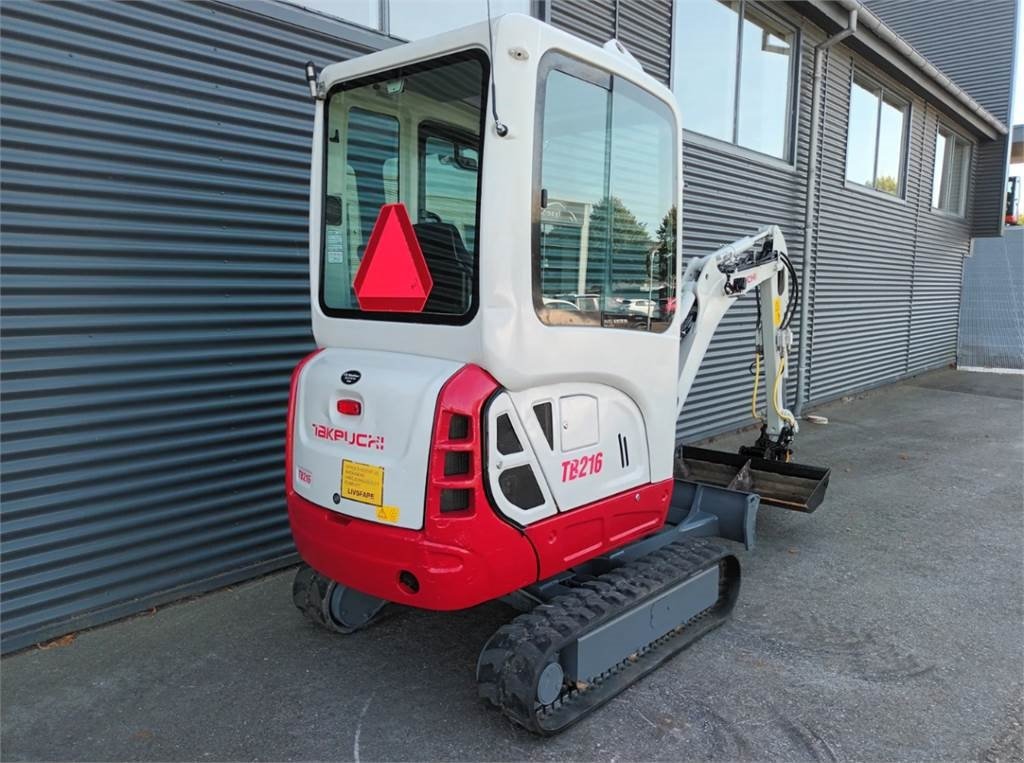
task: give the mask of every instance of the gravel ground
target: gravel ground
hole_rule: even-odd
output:
[[[476,698],[473,677],[477,652],[491,633],[514,613],[499,603],[449,615],[405,610],[365,633],[338,637],[306,624],[290,603],[291,572],[281,573],[66,639],[54,648],[29,650],[2,660],[0,757],[4,760],[568,760],[1021,760],[1021,719],[1024,690],[1024,515],[1021,377],[941,371],[817,410],[831,419],[827,426],[806,425],[798,443],[800,460],[834,468],[826,504],[811,516],[764,508],[758,518],[758,547],[743,556],[744,586],[733,619],[568,732],[540,740],[512,726]],[[732,448],[740,439],[729,436],[717,444]]]

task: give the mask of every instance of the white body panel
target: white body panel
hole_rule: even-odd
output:
[[[678,313],[664,333],[571,326],[549,326],[540,321],[534,307],[530,261],[535,119],[538,66],[545,51],[557,50],[618,74],[669,104],[678,119],[673,93],[624,58],[525,16],[513,14],[495,19],[492,70],[496,86],[498,115],[509,131],[505,137],[497,137],[489,107],[481,167],[481,208],[479,240],[479,309],[470,322],[462,326],[341,319],[325,316],[319,305],[323,163],[322,137],[324,102],[317,100],[312,162],[310,241],[311,297],[313,332],[318,345],[383,350],[477,364],[513,393],[549,384],[595,383],[619,390],[635,402],[645,420],[651,479],[662,480],[672,476],[675,430],[674,401],[677,381]],[[469,48],[488,49],[488,25],[484,23],[326,67],[319,80],[327,91],[335,83]]]
[[[453,361],[362,350],[328,349],[313,357],[302,371],[296,397],[293,468],[293,487],[303,498],[348,516],[375,521],[387,521],[401,528],[420,529],[423,523],[427,467],[436,401],[442,385],[462,365]],[[342,464],[345,460],[383,469],[383,493],[380,503],[341,499]],[[338,399],[358,400],[363,408],[359,416],[341,415],[337,410]],[[342,381],[342,374],[356,370],[361,377],[350,385]],[[395,510],[381,520],[377,508]]]
[[[548,385],[512,394],[521,420],[525,421],[528,437],[561,512],[596,501],[651,481],[644,422],[637,405],[620,391],[603,385],[581,383]],[[549,446],[533,407],[548,400],[553,404],[553,448]],[[626,439],[628,450],[628,464],[620,454],[619,437]],[[595,470],[593,457],[599,456],[600,467]]]
[[[488,475],[490,491],[500,511],[515,522],[526,525],[560,512],[568,511],[650,482],[649,461],[643,420],[636,405],[622,392],[602,385],[588,384],[558,384],[539,387],[515,393],[503,393],[492,401],[488,421]],[[543,504],[526,509],[515,504],[503,492],[499,477],[504,471],[526,465],[532,469],[544,500]],[[500,453],[497,444],[498,418],[507,413],[523,450],[516,453]],[[551,443],[545,432],[536,407],[551,405]]]
[[[739,293],[725,294],[718,265],[733,252],[729,247],[690,263],[685,278],[679,278],[681,236],[675,237],[679,305],[663,333],[606,327],[545,324],[536,314],[532,266],[535,176],[538,72],[545,53],[554,50],[610,72],[649,92],[670,107],[677,128],[681,123],[673,94],[611,45],[604,50],[526,16],[510,15],[494,20],[492,68],[498,116],[508,132],[499,136],[488,102],[480,168],[479,271],[478,309],[464,325],[329,317],[320,306],[324,100],[317,100],[312,158],[310,249],[312,324],[318,346],[348,348],[321,353],[305,370],[299,394],[295,468],[316,471],[311,485],[296,477],[297,490],[311,501],[352,516],[376,520],[372,506],[350,501],[333,502],[342,457],[385,466],[385,502],[400,505],[399,527],[421,527],[432,420],[440,387],[462,364],[477,363],[507,391],[494,398],[488,416],[488,480],[498,509],[516,523],[529,524],[641,485],[673,477],[676,421],[718,322],[737,297],[776,275],[783,266],[777,261],[744,272],[748,282]],[[326,67],[318,86],[325,92],[338,83],[468,49],[489,50],[488,25],[484,23]],[[386,449],[371,454],[312,436],[314,420],[341,425],[331,408],[341,372],[360,369],[367,394],[364,426],[385,434]],[[503,497],[498,483],[504,470],[528,464],[537,477],[541,503],[525,509]],[[494,433],[498,416],[508,414],[524,451],[514,454],[497,453]],[[532,408],[543,399],[554,404],[554,444],[549,446]],[[680,326],[696,303],[698,319],[682,343]],[[676,209],[682,210],[681,160],[676,161]],[[776,347],[775,326],[769,317],[763,335]],[[774,227],[778,251],[785,251],[781,233]],[[749,249],[760,237],[737,242]],[[601,453],[601,469],[595,473],[595,456]],[[649,314],[650,303],[637,308]]]

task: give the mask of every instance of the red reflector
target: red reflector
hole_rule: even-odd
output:
[[[423,310],[433,286],[432,278],[404,204],[383,204],[373,229],[353,283],[354,290],[361,310],[372,311],[419,312]]]
[[[361,415],[361,411],[362,407],[360,402],[352,399],[342,399],[337,401],[337,410],[339,414],[356,416]]]

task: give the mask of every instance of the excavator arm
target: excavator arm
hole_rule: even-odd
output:
[[[793,336],[788,327],[796,301],[794,272],[788,260],[785,239],[778,226],[770,225],[754,234],[726,245],[708,255],[690,260],[682,276],[679,309],[685,317],[681,331],[677,396],[677,416],[681,413],[714,333],[725,314],[739,298],[753,290],[758,296],[758,324],[753,367],[755,378],[751,404],[752,416],[762,422],[761,435],[756,445],[742,452],[766,459],[788,461],[791,453],[789,445],[799,428],[795,416],[785,407],[784,388]],[[758,409],[759,385],[764,379],[767,406],[763,412]]]

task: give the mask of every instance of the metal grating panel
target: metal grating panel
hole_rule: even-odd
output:
[[[1024,228],[1008,227],[1003,237],[976,239],[973,256],[967,259],[964,270],[963,294],[957,363],[961,366],[1016,370],[1024,370]]]
[[[869,0],[867,6],[886,23],[995,116],[1009,125],[1013,84],[1015,32],[1020,0]],[[997,236],[1001,230],[1009,146],[1006,136],[979,147],[977,173],[980,183],[974,198],[974,236]]]
[[[307,58],[321,63],[361,55],[387,39],[352,29],[356,44],[336,37],[349,27],[325,18],[309,29],[284,22],[296,9],[256,6],[260,13],[223,3],[16,3],[3,4],[2,512],[3,648],[7,650],[279,564],[293,552],[282,497],[284,415],[290,369],[310,348],[307,259],[308,158],[312,108],[301,75]]]

